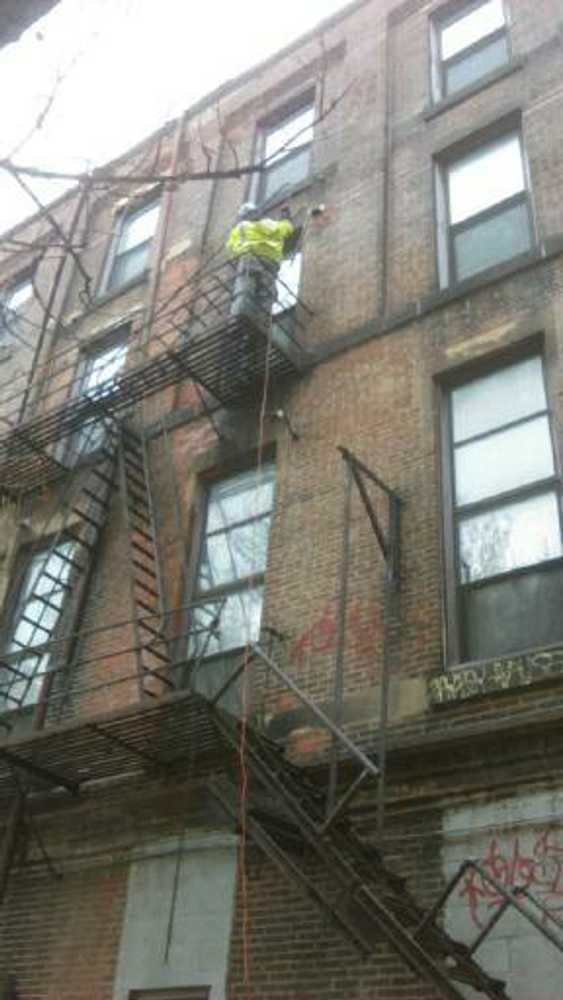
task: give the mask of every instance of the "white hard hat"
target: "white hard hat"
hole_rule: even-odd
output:
[[[245,202],[240,206],[237,217],[239,221],[257,219],[259,214],[256,204],[252,202]]]

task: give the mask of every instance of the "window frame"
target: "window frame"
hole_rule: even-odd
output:
[[[532,187],[522,128],[521,116],[517,115],[481,131],[435,157],[435,191],[438,269],[440,287],[444,289],[477,280],[494,268],[505,266],[524,254],[532,252],[537,243],[537,235],[532,197]],[[450,170],[460,161],[473,154],[478,155],[481,150],[511,136],[518,138],[524,185],[521,190],[455,223],[451,222],[450,189]],[[488,265],[463,278],[458,277],[458,269],[455,250],[455,241],[459,233],[469,231],[482,223],[501,215],[518,205],[525,205],[530,239],[528,249]]]
[[[85,342],[79,350],[71,390],[71,398],[77,400],[85,396],[84,387],[85,381],[88,375],[88,365],[100,356],[116,347],[125,346],[125,356],[120,373],[125,371],[127,364],[131,335],[131,322],[120,324],[113,329],[102,333],[90,342]],[[103,446],[103,442],[95,448],[83,451],[84,426],[63,441],[63,448],[62,452],[63,460],[73,465],[78,461],[92,456]],[[92,426],[88,423],[87,428]]]
[[[507,0],[501,0],[504,18],[503,26],[481,37],[463,48],[453,55],[444,59],[442,53],[442,37],[443,31],[488,2],[488,0],[469,0],[460,8],[458,3],[448,4],[444,10],[438,10],[431,18],[432,95],[434,104],[455,99],[465,91],[474,88],[491,73],[499,72],[510,63],[513,54],[510,28],[511,22]],[[503,37],[506,39],[507,53],[506,61],[491,71],[481,74],[463,86],[451,92],[447,88],[447,72],[450,66],[463,61]]]
[[[311,107],[313,118],[311,126],[312,134],[310,141],[302,143],[294,149],[287,150],[284,156],[271,162],[270,167],[266,166],[263,171],[259,172],[254,183],[250,185],[249,195],[256,203],[273,207],[279,202],[287,200],[296,190],[308,184],[311,173],[312,152],[315,138],[314,132],[316,113],[316,89],[312,87],[257,123],[255,138],[255,151],[254,162],[258,163],[264,160],[267,141],[270,135]],[[270,169],[301,154],[305,148],[310,150],[306,174],[287,189],[281,188],[268,196],[265,192]]]
[[[24,309],[28,308],[29,304],[33,302],[35,298],[34,278],[35,272],[35,266],[15,275],[3,289],[0,293],[0,300],[2,307],[2,312],[6,309],[10,310],[16,319],[16,322],[21,319],[20,313],[16,309],[11,309],[8,303],[18,290],[27,285],[31,287],[31,293],[24,303]],[[20,331],[13,332],[3,324],[1,314],[0,316],[0,350],[4,350],[9,349],[15,343],[21,344],[24,338],[24,334]]]
[[[459,544],[459,524],[463,518],[515,502],[551,492],[555,493],[558,501],[559,526],[563,543],[563,486],[560,457],[555,431],[549,374],[543,337],[535,335],[509,349],[474,361],[440,377],[438,383],[440,420],[442,525],[444,578],[445,656],[447,667],[471,661],[464,653],[467,641],[465,634],[462,597],[463,592],[557,568],[563,568],[563,555],[470,581],[462,582],[460,570]],[[536,414],[530,414],[479,435],[475,435],[475,439],[483,439],[500,431],[516,427],[540,415],[547,417],[554,469],[553,474],[540,480],[530,481],[501,493],[488,495],[470,503],[457,505],[455,497],[455,450],[453,432],[452,396],[455,389],[534,357],[540,358],[546,399],[546,408]]]
[[[5,618],[7,625],[2,631],[0,647],[0,660],[12,641],[24,608],[31,595],[25,596],[27,578],[36,557],[48,559],[54,540],[54,536],[48,536],[22,546],[16,555],[14,568],[15,586],[10,588],[5,609]],[[81,599],[72,587],[72,582],[75,575],[74,567],[70,565],[68,576],[64,581],[64,587],[70,591],[63,600],[53,629],[51,642],[57,639],[62,619],[74,616],[77,606],[76,602]],[[10,707],[9,702],[0,696],[0,715],[19,713],[33,713],[42,702],[49,673],[48,666],[40,682],[37,698],[15,707]],[[45,655],[50,662],[57,653],[52,650],[44,650],[47,641],[30,647],[30,656],[41,658]],[[72,543],[72,539],[63,535],[58,544],[63,544],[67,541]],[[2,684],[2,672],[0,667],[0,684]],[[32,677],[27,679],[31,687]],[[33,626],[40,629],[42,625],[38,624]]]
[[[119,247],[125,233],[127,225],[153,208],[159,206],[161,201],[161,195],[159,190],[134,203],[127,206],[118,214],[115,229],[110,240],[105,263],[98,292],[98,297],[115,295],[141,281],[150,270],[151,248],[156,236],[160,219],[160,210],[157,214],[155,229],[149,240],[137,245],[134,249],[147,243],[147,255],[144,265],[141,270],[132,277],[119,284],[111,285],[111,279],[119,258],[129,251],[119,252]]]
[[[191,605],[202,605],[261,586],[265,588],[267,573],[267,566],[272,520],[275,514],[277,470],[273,449],[267,448],[263,456],[260,466],[262,470],[267,468],[272,470],[274,487],[272,505],[269,515],[270,525],[265,569],[240,578],[229,583],[207,590],[199,589],[198,580],[206,541],[208,534],[206,530],[210,506],[211,492],[214,486],[232,479],[247,472],[258,471],[258,461],[237,463],[201,476],[198,485],[198,506],[193,536],[196,541],[193,545],[188,575],[188,600]],[[211,665],[215,662],[238,656],[245,647],[245,643],[202,656],[201,663]],[[184,646],[178,648],[178,659],[185,659],[187,663],[186,677],[182,678],[181,682],[183,686],[190,677],[190,664],[199,658],[199,654],[186,655],[186,644],[189,640],[190,619],[188,614],[185,627],[186,639],[179,640]],[[259,514],[235,523],[236,528],[262,520],[267,515]]]
[[[146,990],[142,989],[135,989],[130,991],[128,995],[130,1000],[209,1000],[211,993],[211,986],[197,986],[151,989]]]

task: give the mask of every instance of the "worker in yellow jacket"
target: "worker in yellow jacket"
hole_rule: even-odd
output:
[[[276,284],[280,261],[283,257],[286,240],[296,231],[287,208],[281,210],[282,219],[261,218],[257,207],[248,201],[242,205],[238,213],[237,222],[230,233],[226,245],[229,255],[239,259],[231,309],[231,316],[248,316],[263,329],[269,329],[273,304],[276,298]]]

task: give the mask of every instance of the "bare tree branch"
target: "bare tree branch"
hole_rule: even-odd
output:
[[[89,298],[92,279],[90,275],[86,270],[83,265],[79,255],[69,241],[64,231],[48,206],[45,206],[41,200],[30,187],[14,167],[9,163],[2,161],[0,165],[7,173],[13,177],[22,189],[30,198],[36,206],[40,215],[48,221],[52,228],[57,234],[63,245],[67,251],[72,257],[84,280],[84,289]]]
[[[48,170],[28,165],[14,164],[10,160],[0,159],[0,168],[4,168],[15,176],[84,183],[88,182],[91,186],[121,184],[132,184],[198,181],[216,179],[236,179],[252,174],[263,172],[272,160],[290,147],[310,126],[306,126],[288,138],[286,142],[268,156],[256,162],[225,169],[211,169],[211,163],[216,151],[207,145],[200,134],[200,143],[208,164],[206,169],[198,171],[186,170],[173,174],[118,174],[106,173],[103,167],[84,173],[76,173]],[[313,128],[327,118],[346,97],[356,82],[355,79],[317,115],[312,124]]]

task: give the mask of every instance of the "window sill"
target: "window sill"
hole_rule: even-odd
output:
[[[422,116],[425,121],[430,121],[447,111],[479,93],[488,87],[522,69],[526,63],[524,56],[512,59],[502,67],[488,74],[454,94],[438,101],[431,106],[426,108]]]
[[[496,694],[511,692],[543,683],[563,680],[563,643],[505,655],[484,661],[474,661],[428,677],[427,682],[428,701],[431,708],[438,708]]]
[[[501,281],[505,278],[510,278],[536,266],[544,261],[549,261],[563,254],[563,233],[543,240],[530,251],[501,265],[497,265],[476,275],[462,284],[453,285],[428,295],[407,305],[399,311],[382,319],[373,320],[358,328],[335,338],[331,341],[316,347],[312,354],[313,364],[320,364],[369,341],[376,337],[388,336],[414,322],[420,321],[433,313],[465,298],[471,293],[483,290]]]
[[[97,295],[95,299],[95,307],[103,306],[140,285],[145,284],[148,279],[150,271],[146,268],[143,272],[123,285]]]

